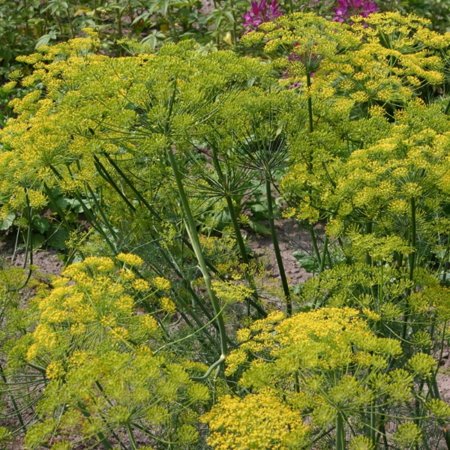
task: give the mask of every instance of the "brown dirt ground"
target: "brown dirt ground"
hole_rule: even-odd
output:
[[[33,264],[39,267],[40,272],[46,275],[60,275],[63,267],[63,262],[58,258],[59,252],[52,249],[45,249],[33,253]],[[0,237],[0,264],[12,265],[14,267],[23,267],[25,256],[25,250],[19,249],[14,256],[14,242],[15,241],[8,236],[4,236],[3,241]],[[27,266],[30,262],[29,256],[27,259]],[[12,259],[14,257],[14,262]]]

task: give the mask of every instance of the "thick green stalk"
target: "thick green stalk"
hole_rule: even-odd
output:
[[[311,85],[311,80],[310,73],[307,73],[306,76],[307,80],[308,94],[308,98],[307,102],[308,104],[309,126],[309,131],[311,134],[314,130],[313,119],[312,100],[309,92]],[[314,250],[319,268],[319,274],[323,269],[323,265],[325,258],[325,254],[323,260],[320,255],[314,231],[312,225],[310,227],[310,233]],[[311,160],[309,164],[310,168],[310,172],[312,169],[312,164]]]
[[[217,323],[219,330],[220,342],[222,355],[226,358],[227,352],[227,347],[226,332],[224,322],[219,303],[211,286],[211,279],[201,247],[197,232],[196,226],[183,185],[182,179],[174,153],[172,149],[168,147],[167,152],[169,160],[176,182],[182,205],[184,211],[188,234],[195,254],[201,270],[214,312],[217,317]]]
[[[207,371],[203,376],[199,377],[192,377],[191,379],[194,381],[203,381],[207,379],[215,368],[219,368],[221,364],[225,361],[225,356],[222,354],[220,358],[209,367]]]
[[[374,222],[370,221],[366,224],[366,234],[371,234],[373,230],[373,223]],[[366,264],[368,265],[372,265],[372,259],[369,253],[370,252],[367,252],[366,257]]]
[[[114,161],[106,152],[102,152],[117,172],[134,193],[139,201],[145,206],[155,219],[161,222],[162,218],[157,212],[145,199],[131,181]],[[113,187],[121,196],[132,212],[136,212],[136,209],[121,191],[107,171],[102,165],[104,173],[107,177],[106,181],[109,181]],[[259,304],[252,300],[250,300],[250,304],[255,308],[262,317],[266,317],[267,313],[263,310]],[[218,271],[210,261],[206,260],[207,267],[217,275],[221,280],[223,278]],[[181,239],[186,246],[193,251],[193,248],[189,240],[182,236]],[[94,157],[98,163],[99,163],[98,157]]]
[[[310,234],[313,247],[317,262],[318,266],[320,266],[321,260],[321,258],[319,250],[317,243],[317,241],[312,224],[310,224],[309,227]]]
[[[345,450],[345,437],[344,422],[341,414],[339,412],[336,419],[336,450]]]
[[[327,255],[328,245],[328,236],[326,233],[323,245],[323,252],[322,257],[320,263],[320,270],[319,268],[320,273],[322,273],[324,269]]]
[[[236,19],[234,9],[234,1],[232,0],[230,0],[230,6],[233,19],[233,23],[232,42],[235,48],[236,47],[237,41],[237,30]]]
[[[312,101],[311,96],[309,90],[310,92],[311,82],[311,78],[309,73],[307,73],[306,76],[307,80],[308,94],[308,103],[309,123],[309,130],[311,134],[313,131],[313,120]]]
[[[270,227],[273,245],[279,270],[283,288],[286,300],[286,311],[288,316],[292,316],[292,301],[291,301],[289,289],[279,246],[279,244],[275,228],[274,216],[273,209],[271,191],[271,185],[270,178],[267,172],[265,177],[266,189],[266,195],[268,204],[269,220]]]
[[[439,388],[437,382],[437,375],[442,362],[443,355],[445,342],[447,324],[446,322],[442,331],[442,335],[440,345],[439,357],[436,364],[436,369],[434,372],[432,377],[427,379],[428,392],[425,399],[426,401],[430,395],[432,397],[430,398],[441,399]],[[447,449],[450,450],[450,433],[444,425],[446,424],[441,424],[443,428],[444,439],[446,443]],[[431,336],[433,336],[434,332],[434,324],[432,327]]]
[[[134,438],[134,435],[132,430],[129,424],[127,424],[127,430],[131,445],[133,450],[137,450],[138,448],[136,442]]]
[[[162,218],[154,208],[149,204],[138,190],[130,180],[120,168],[108,154],[104,151],[103,155],[107,158],[110,163],[123,179],[135,194],[137,198],[150,212],[159,222],[162,222]],[[181,238],[184,243],[189,249],[193,250],[191,243],[184,237]],[[209,262],[211,261],[206,260],[206,265],[215,273],[217,273],[217,269]]]
[[[416,242],[417,238],[416,233],[416,207],[415,200],[413,197],[411,200],[411,231],[410,229],[411,237],[411,245],[413,248],[413,252],[409,256],[409,278],[412,282],[414,276],[414,272],[416,260],[416,252],[417,254]],[[407,329],[409,318],[409,297],[411,293],[411,289],[408,289],[406,293],[404,321],[402,332],[402,339],[404,340],[406,337]]]
[[[377,443],[376,438],[376,409],[375,402],[372,402],[371,406],[370,407],[370,438],[372,441],[375,447]]]
[[[248,256],[243,239],[241,234],[239,225],[235,214],[233,202],[231,197],[228,193],[225,198],[226,200],[231,219],[236,236],[236,238],[241,255],[242,259],[245,264],[249,264],[249,260]]]
[[[417,251],[416,246],[416,238],[417,240],[416,232],[417,234],[416,227],[416,206],[414,197],[411,200],[411,244],[414,249],[410,256],[410,267],[409,280],[413,280],[416,258]]]

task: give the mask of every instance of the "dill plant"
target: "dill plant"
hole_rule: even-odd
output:
[[[49,205],[57,211],[62,226],[72,230],[54,195],[58,190],[75,197],[96,233],[88,245],[80,245],[75,232],[71,236],[80,262],[68,266],[64,275],[34,300],[28,312],[33,319],[21,338],[4,346],[8,353],[8,377],[18,385],[22,376],[36,377],[35,386],[47,385],[35,415],[40,421],[27,430],[26,439],[32,448],[75,430],[95,444],[136,448],[141,434],[149,434],[156,448],[192,448],[200,437],[199,415],[210,427],[209,444],[216,448],[246,448],[429,449],[450,444],[446,429],[450,408],[441,400],[436,378],[447,336],[449,239],[448,200],[448,120],[446,103],[448,56],[449,35],[429,31],[426,20],[394,13],[354,19],[354,26],[327,21],[310,14],[283,16],[244,37],[246,44],[264,49],[273,62],[239,57],[227,51],[206,55],[192,42],[165,45],[159,53],[114,59],[95,54],[100,44],[95,34],[41,50],[23,60],[35,68],[22,82],[35,90],[12,104],[17,115],[1,132],[3,151],[0,156],[1,190],[9,200],[2,208],[2,216],[25,207],[37,214]],[[251,259],[241,229],[243,196],[256,187],[265,187],[271,228],[287,315],[267,312],[265,275]],[[276,190],[289,205],[283,213],[309,228],[319,274],[293,294],[278,254],[272,193]],[[229,218],[229,238],[221,239],[207,233],[217,225],[210,213],[224,210]],[[318,221],[326,228],[322,241],[313,230]],[[175,315],[184,323],[181,332],[173,323]],[[93,256],[101,239],[103,256]],[[163,409],[152,410],[148,402],[164,405]],[[77,350],[87,357],[77,362]],[[244,320],[241,304],[247,304]]]
[[[297,90],[309,117],[303,133],[291,135],[289,168],[281,183],[282,192],[291,205],[286,214],[310,224],[323,220],[327,226],[322,255],[316,251],[320,276],[309,281],[300,290],[300,304],[305,308],[319,308],[317,312],[301,313],[283,321],[280,315],[256,323],[238,335],[243,344],[228,359],[228,374],[238,373],[238,394],[244,398],[227,397],[205,416],[213,432],[209,441],[219,448],[235,445],[257,428],[250,423],[239,430],[231,425],[240,408],[245,408],[249,396],[275,398],[272,408],[292,407],[298,394],[298,412],[312,428],[297,443],[291,444],[282,433],[260,434],[259,448],[307,448],[314,445],[336,448],[439,448],[450,443],[444,423],[448,420],[449,408],[440,398],[436,377],[447,334],[448,298],[446,283],[447,246],[448,240],[446,180],[448,171],[446,149],[448,117],[434,86],[446,89],[448,34],[439,35],[428,30],[424,20],[395,14],[375,15],[368,18],[368,26],[338,27],[312,15],[298,14],[281,18],[244,37],[251,46],[261,42],[288,77],[281,82]],[[352,363],[346,362],[342,347],[333,361],[334,324],[350,305],[352,315],[366,317],[363,327],[379,342],[376,347],[387,355],[374,364],[364,357],[366,368],[360,366],[357,334],[352,336],[350,347]],[[335,342],[344,345],[347,334],[357,322],[339,326]],[[324,345],[323,355],[310,360],[301,357],[309,348],[309,339],[316,353]],[[395,390],[402,396],[397,398],[387,391],[397,377],[404,385]],[[326,344],[322,340],[320,319],[317,315],[325,316],[324,333]],[[374,340],[360,336],[367,346]],[[377,351],[374,347],[369,354],[376,359]]]
[[[135,366],[135,356],[128,356],[128,337],[137,346],[142,338],[147,343],[151,336],[144,333],[139,339],[139,320],[152,316],[159,318],[158,327],[165,345],[179,354],[179,341],[194,357],[194,380],[209,382],[213,370],[217,375],[223,365],[230,339],[225,328],[223,310],[228,305],[247,300],[254,290],[231,290],[224,277],[238,262],[231,245],[222,243],[226,252],[217,262],[217,254],[206,260],[209,245],[218,240],[200,238],[197,229],[203,202],[190,195],[191,189],[185,179],[189,161],[192,135],[200,134],[207,121],[225,99],[233,96],[235,90],[245,84],[270,82],[269,67],[249,58],[244,64],[230,52],[202,56],[191,42],[169,46],[157,55],[143,54],[137,58],[111,59],[94,55],[98,42],[93,35],[51,48],[42,48],[39,54],[25,59],[37,69],[24,83],[37,84],[33,95],[15,103],[17,117],[5,133],[2,167],[5,187],[13,189],[12,167],[15,151],[23,152],[22,185],[4,206],[3,213],[8,214],[24,202],[29,202],[37,215],[48,204],[58,212],[61,226],[71,231],[63,210],[59,206],[54,192],[58,189],[77,200],[96,233],[104,242],[105,260],[90,257],[90,245],[79,247],[77,235],[71,239],[84,262],[69,266],[67,270],[86,282],[100,295],[99,301],[113,300],[114,283],[107,277],[95,277],[102,263],[114,276],[114,262],[123,260],[122,250],[136,250],[147,262],[142,276],[156,280],[172,279],[173,283],[162,283],[166,292],[153,304],[145,303],[148,315],[136,315],[129,327],[118,318],[121,309],[110,303],[115,312],[102,322],[95,312],[82,304],[74,319],[78,321],[91,311],[92,325],[80,324],[78,338],[114,359],[110,366],[122,367],[110,382],[103,378],[101,366],[89,366],[87,376],[93,372],[103,379],[77,380],[75,374],[83,371],[74,368],[74,380],[69,382],[69,356],[78,344],[70,340],[75,329],[65,327],[75,305],[62,304],[60,312],[52,309],[44,313],[33,335],[37,342],[29,351],[25,349],[33,337],[28,333],[9,354],[11,369],[16,362],[42,373],[39,383],[53,379],[52,388],[46,387],[47,396],[40,407],[40,422],[27,431],[27,443],[32,447],[52,440],[57,433],[69,433],[53,416],[64,417],[80,432],[79,423],[89,418],[92,424],[84,437],[107,446],[124,439],[121,432],[129,433],[126,439],[134,449],[133,433],[150,433],[160,446],[193,445],[197,431],[192,431],[189,421],[183,429],[176,405],[168,406],[170,413],[154,425],[160,433],[168,420],[167,431],[170,436],[159,437],[142,425],[142,415],[136,418],[137,432],[130,421],[138,405],[115,405],[120,397],[135,397],[135,384],[106,401],[106,410],[91,410],[77,397],[68,409],[73,412],[65,417],[67,405],[60,395],[65,388],[71,397],[81,385],[92,386],[92,400],[102,395],[103,384],[116,385],[123,371],[128,370],[131,378],[141,379],[150,366]],[[180,403],[175,394],[178,382],[184,391],[192,382],[187,374],[177,369],[178,381],[167,376],[168,400]],[[160,317],[164,310],[179,313],[183,321],[182,332]],[[55,287],[50,301],[62,301],[74,288]],[[113,338],[105,334],[104,327],[113,329],[124,346],[116,350]],[[164,375],[160,370],[154,378],[144,380],[138,390],[151,389],[152,383]],[[68,341],[59,348],[53,349],[54,339],[65,330]],[[44,316],[61,317],[62,323],[45,323]],[[166,360],[150,357],[149,364],[166,365]],[[253,306],[264,317],[265,311],[252,299]],[[202,373],[198,374],[198,354],[208,365],[200,364]],[[108,307],[103,302],[93,309],[105,312]],[[14,370],[10,375],[17,385],[20,375],[14,377]],[[87,274],[77,272],[81,267],[86,267]],[[192,438],[174,436],[184,432]],[[141,392],[147,401],[152,395]],[[239,271],[235,270],[235,279],[239,279]],[[210,273],[215,273],[213,285]]]
[[[27,425],[25,441],[29,448],[39,448],[43,445],[68,446],[69,440],[112,448],[126,441],[131,448],[137,448],[136,440],[147,434],[149,442],[160,442],[187,448],[198,440],[198,432],[192,425],[203,404],[209,400],[208,388],[192,381],[188,375],[192,368],[174,360],[158,321],[165,321],[176,312],[163,295],[170,287],[170,283],[162,277],[155,277],[151,283],[135,276],[134,272],[144,263],[140,258],[131,254],[119,254],[115,260],[105,257],[91,257],[66,269],[61,277],[54,279],[51,289],[41,289],[28,313],[34,322],[30,322],[30,333],[8,343],[8,376],[13,387],[20,379],[27,379],[30,386],[45,388],[44,394],[37,397],[35,414],[42,420]]]

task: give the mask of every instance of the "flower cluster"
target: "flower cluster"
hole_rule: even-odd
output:
[[[334,8],[336,14],[333,20],[341,23],[348,20],[353,16],[359,15],[362,17],[367,18],[370,14],[375,13],[378,9],[377,4],[370,0],[337,0],[338,6]]]
[[[283,14],[279,9],[277,2],[277,0],[272,0],[270,4],[267,0],[260,0],[259,2],[256,0],[251,2],[251,10],[244,14],[246,33],[250,32],[252,30],[256,30],[262,23],[269,22],[273,22],[275,19]]]
[[[364,433],[364,411],[371,405],[372,427],[382,423],[381,416],[385,418],[386,406],[403,404],[407,406],[413,397],[415,377],[426,379],[437,364],[431,356],[418,351],[405,366],[408,370],[396,368],[389,361],[401,358],[402,350],[399,340],[378,337],[371,331],[368,322],[360,318],[357,310],[345,307],[323,309],[295,315],[291,318],[285,318],[279,313],[274,313],[237,333],[242,346],[230,355],[231,364],[246,367],[239,382],[248,392],[242,399],[230,396],[221,397],[219,403],[202,419],[209,423],[212,433],[208,441],[216,448],[221,449],[252,443],[260,449],[310,448],[309,438],[336,426],[337,438],[342,422],[339,418],[342,413],[352,425],[350,448],[372,448],[373,443]],[[412,422],[401,422],[390,432],[393,439],[405,445],[415,443],[422,431]],[[441,419],[449,415],[450,409],[444,402],[433,400],[424,406],[427,413]],[[380,409],[375,405],[384,405]]]
[[[110,434],[119,435],[125,431],[133,439],[136,434],[149,434],[157,440],[164,439],[170,432],[170,440],[186,446],[195,445],[198,439],[198,433],[194,425],[198,419],[198,408],[210,398],[207,387],[193,382],[184,366],[176,362],[170,353],[158,350],[163,344],[159,325],[153,314],[143,313],[140,298],[144,292],[141,287],[136,291],[134,287],[137,281],[132,271],[117,268],[123,263],[132,266],[140,265],[142,261],[137,255],[121,254],[115,260],[104,257],[91,257],[80,263],[73,264],[54,280],[52,289],[43,289],[33,302],[36,308],[28,312],[35,321],[35,330],[16,341],[9,348],[9,372],[19,378],[25,375],[32,379],[37,387],[46,383],[45,393],[38,405],[40,420],[29,428],[24,440],[29,448],[39,448],[55,442],[54,435],[73,436],[76,441],[88,440],[104,444]],[[28,371],[30,365],[43,372],[43,379]],[[51,419],[58,410],[59,421]],[[58,443],[63,449],[66,442],[58,439]],[[146,291],[146,300],[151,299],[151,292]],[[166,297],[166,303],[174,303]]]

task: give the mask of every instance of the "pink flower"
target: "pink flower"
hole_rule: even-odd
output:
[[[347,20],[354,15],[360,15],[363,17],[368,17],[372,13],[377,11],[377,5],[370,0],[337,0],[338,7],[334,7],[336,14],[333,20],[336,21],[343,22]]]
[[[249,31],[257,29],[262,23],[274,21],[275,19],[283,14],[279,9],[276,0],[273,0],[269,5],[267,0],[260,0],[260,2],[256,1],[251,1],[251,10],[244,15],[246,29],[245,33],[248,33]]]

